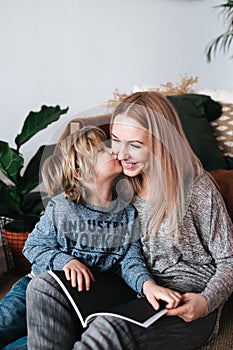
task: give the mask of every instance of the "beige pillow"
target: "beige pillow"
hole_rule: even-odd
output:
[[[213,133],[218,144],[218,146],[222,152],[224,156],[232,157],[233,159],[233,104],[230,103],[220,102],[222,106],[222,112],[221,116],[217,119],[210,123],[213,128]]]

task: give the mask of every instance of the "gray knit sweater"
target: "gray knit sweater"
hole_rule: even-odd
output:
[[[228,214],[223,200],[216,187],[205,172],[202,177],[194,183],[192,195],[188,209],[186,212],[177,240],[175,243],[168,239],[166,219],[163,221],[156,236],[148,240],[145,230],[142,239],[144,254],[151,272],[158,284],[184,292],[195,292],[200,293],[206,298],[208,307],[208,314],[225,302],[233,291],[233,226]],[[146,227],[147,219],[147,211],[145,207],[146,202],[136,197],[134,202],[139,214],[143,227]]]

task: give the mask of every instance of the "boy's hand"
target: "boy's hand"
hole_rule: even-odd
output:
[[[78,291],[82,291],[83,289],[83,285],[85,282],[86,290],[90,290],[90,286],[91,280],[95,282],[94,277],[90,270],[83,264],[76,259],[73,259],[67,263],[63,268],[67,280],[70,281],[71,279],[71,283],[72,287],[76,287],[78,284]]]
[[[166,308],[168,309],[172,309],[177,307],[181,300],[182,296],[178,292],[171,290],[167,288],[161,287],[151,280],[150,280],[143,282],[143,292],[148,300],[154,308],[156,310],[160,309],[159,308],[159,304],[157,300],[162,300],[166,302],[167,303]]]

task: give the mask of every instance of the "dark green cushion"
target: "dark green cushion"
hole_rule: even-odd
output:
[[[219,169],[225,169],[229,167],[214,138],[212,130],[208,120],[213,120],[217,118],[221,115],[221,105],[217,102],[213,101],[209,96],[196,94],[182,94],[184,95],[166,96],[173,105],[177,111],[187,138],[194,152],[200,160],[204,168],[208,171]]]

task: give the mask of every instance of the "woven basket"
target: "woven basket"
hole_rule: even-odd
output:
[[[5,257],[6,264],[7,270],[14,268],[14,261],[11,250],[10,249],[7,241],[5,237],[3,236],[2,231],[3,227],[7,224],[13,221],[13,219],[6,217],[0,216],[0,231],[2,243],[4,253]]]
[[[24,244],[30,232],[12,232],[8,231],[4,226],[2,229],[2,235],[3,243],[5,240],[5,246],[7,246],[8,250],[8,258],[9,256],[9,251],[11,255],[12,254],[13,261],[13,265],[12,267],[12,262],[11,260],[11,265],[9,267],[9,262],[7,260],[8,269],[12,269],[12,268],[18,272],[25,273],[26,273],[30,272],[31,266],[29,262],[24,256],[22,253],[22,250],[24,246]]]

